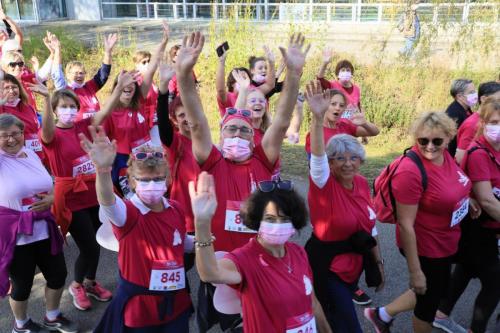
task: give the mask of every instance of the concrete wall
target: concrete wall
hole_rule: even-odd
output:
[[[68,14],[68,18],[73,19],[84,21],[95,21],[101,19],[101,14],[100,9],[101,5],[99,0],[66,0],[67,10]]]

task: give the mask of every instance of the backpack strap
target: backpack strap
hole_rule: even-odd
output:
[[[483,145],[480,142],[476,141],[475,142],[477,145],[467,150],[467,155],[469,155],[479,149],[481,149],[485,150],[488,155],[493,162],[498,166],[496,167],[500,167],[500,163],[499,162],[493,154]]]

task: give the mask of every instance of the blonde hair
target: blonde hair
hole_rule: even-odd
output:
[[[457,131],[456,124],[446,113],[442,112],[427,112],[422,114],[416,119],[412,125],[410,132],[413,138],[417,140],[417,135],[425,128],[432,130],[437,128],[442,130],[449,139],[451,139],[455,136]]]
[[[7,71],[7,66],[8,68],[9,63],[14,62],[20,61],[25,62],[24,57],[20,52],[14,51],[9,51],[5,53],[4,53],[1,58],[1,65],[3,70],[4,68],[4,71]]]
[[[143,60],[144,59],[151,59],[152,55],[151,54],[149,51],[145,51],[139,50],[140,51],[136,51],[132,58],[134,63],[137,63]]]
[[[149,157],[145,160],[140,161],[135,159],[132,154],[131,154],[127,163],[128,169],[127,171],[129,178],[133,176],[134,171],[138,169],[153,172],[163,168],[165,169],[165,176],[169,177],[169,168],[167,160],[165,151],[160,147],[152,147],[146,146],[138,149],[137,152],[151,153],[156,152],[162,152],[165,156],[161,159],[156,158],[152,157]]]
[[[65,70],[66,75],[70,75],[69,74],[74,67],[78,67],[83,69],[85,72],[85,67],[83,63],[79,61],[71,61],[66,65]]]

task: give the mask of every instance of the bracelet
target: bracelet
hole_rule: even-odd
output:
[[[384,259],[380,259],[382,260],[377,260],[376,263],[380,265],[384,265]]]
[[[100,168],[95,169],[97,170],[97,173],[108,173],[112,171],[112,167],[110,166],[106,167]]]
[[[215,236],[211,235],[211,237],[209,241],[204,242],[198,241],[195,237],[194,242],[194,244],[196,248],[202,248],[206,247],[211,246],[216,239]]]

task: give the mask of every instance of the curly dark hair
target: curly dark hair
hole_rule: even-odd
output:
[[[245,226],[253,230],[258,231],[259,227],[264,215],[265,208],[269,202],[274,202],[283,212],[286,216],[290,217],[291,222],[296,230],[300,230],[307,225],[308,215],[307,209],[303,198],[294,191],[296,190],[289,191],[278,189],[276,189],[270,192],[263,192],[257,189],[250,196],[244,203],[241,208],[240,213]]]
[[[352,64],[349,60],[348,60],[345,59],[338,62],[335,68],[335,74],[338,76],[342,68],[349,68],[351,72],[351,74],[354,74],[354,68]]]

